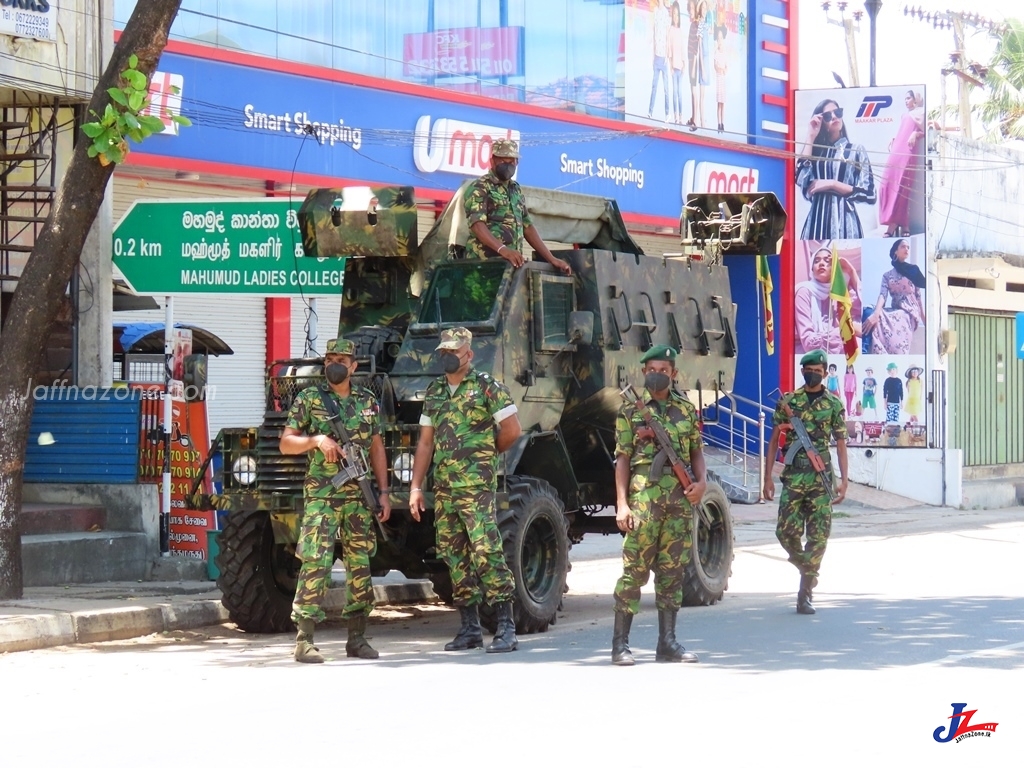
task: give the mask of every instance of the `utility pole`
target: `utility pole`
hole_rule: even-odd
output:
[[[859,30],[859,23],[864,13],[859,10],[853,11],[852,18],[847,18],[845,14],[849,2],[841,1],[836,3],[839,14],[838,19],[829,12],[833,3],[826,1],[821,3],[821,5],[826,14],[827,23],[843,27],[845,38],[850,76],[850,87],[860,87],[858,65],[856,51],[856,34]]]
[[[881,0],[865,0],[865,7],[869,16],[870,42],[870,53],[869,70],[870,74],[869,85],[874,88],[877,84],[876,79],[876,19],[882,5]]]
[[[945,93],[945,77],[949,74],[957,75],[958,93],[958,116],[961,135],[968,140],[972,138],[970,91],[972,87],[985,88],[984,80],[988,67],[968,59],[966,51],[966,38],[965,31],[967,27],[994,32],[1006,28],[1002,23],[993,21],[974,13],[952,12],[927,12],[918,7],[904,6],[904,14],[931,23],[935,29],[952,29],[954,37],[954,50],[950,55],[951,66],[943,69],[943,94]],[[941,130],[945,131],[945,99],[943,95],[942,124]]]

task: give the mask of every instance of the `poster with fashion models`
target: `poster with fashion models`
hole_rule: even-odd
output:
[[[625,120],[747,143],[748,0],[625,0]]]
[[[877,238],[854,240],[800,240],[796,246],[794,318],[794,368],[798,385],[802,382],[799,358],[812,349],[822,349],[829,356],[824,387],[844,403],[851,445],[895,447],[923,447],[927,445],[926,414],[926,270],[925,235],[907,237]],[[855,360],[847,360],[841,328],[841,308],[835,297],[837,287],[846,286],[856,347]],[[841,281],[837,281],[833,265],[837,260]]]
[[[917,235],[925,232],[925,164],[927,125],[923,85],[797,91],[795,135],[797,201],[794,220],[798,240],[882,238]]]

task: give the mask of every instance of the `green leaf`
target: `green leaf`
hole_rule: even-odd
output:
[[[94,143],[87,148],[87,153],[90,158],[94,158],[99,154],[100,150]]]
[[[184,127],[191,127],[192,123],[190,119],[185,116],[181,115],[172,115],[171,118],[172,121],[177,124]]]
[[[107,89],[108,94],[113,101],[123,106],[128,106],[128,99],[123,90],[115,87],[112,87]]]
[[[149,134],[144,133],[142,130],[132,129],[126,133],[126,136],[132,141],[136,143],[141,143]]]
[[[134,112],[138,113],[141,109],[145,101],[145,94],[141,91],[135,91],[128,97],[128,107]]]
[[[124,159],[124,154],[119,145],[112,145],[104,151],[106,155],[113,163],[121,163]]]
[[[130,85],[137,90],[145,92],[147,91],[147,79],[145,75],[137,70],[129,70],[124,73],[125,78]]]
[[[160,118],[147,115],[143,115],[139,117],[139,121],[143,129],[144,130],[148,130],[152,133],[161,133],[164,129],[164,123]]]
[[[104,113],[104,121],[112,120],[116,120],[118,115],[116,111],[111,104],[108,103],[105,108]]]
[[[138,119],[135,115],[127,112],[124,116],[124,121],[127,126],[131,129],[135,130],[139,130],[141,127],[140,123]]]
[[[92,139],[94,139],[104,131],[104,126],[97,122],[90,122],[82,125],[81,129],[85,135]]]
[[[137,68],[138,64],[138,58],[136,54],[131,54],[129,58],[129,67],[133,69]]]

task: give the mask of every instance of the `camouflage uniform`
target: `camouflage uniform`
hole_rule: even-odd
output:
[[[776,535],[794,565],[807,577],[817,578],[831,528],[831,507],[830,500],[819,476],[812,468],[805,450],[800,450],[795,456],[792,464],[785,467],[781,475],[782,489],[779,500],[779,511]],[[794,414],[802,420],[814,445],[826,463],[830,482],[834,482],[829,447],[831,437],[844,440],[848,438],[843,413],[844,406],[840,399],[826,391],[812,401],[801,387],[781,400],[774,413],[773,426],[780,427],[789,424],[789,419],[782,407],[783,402],[788,403]],[[801,540],[806,531],[806,545],[802,546]],[[796,440],[795,435],[788,433],[788,439]]]
[[[359,488],[354,482],[337,489],[329,481],[339,470],[339,464],[326,462],[321,451],[313,451],[309,456],[303,491],[305,508],[297,548],[302,561],[292,615],[294,622],[305,618],[320,622],[326,617],[321,604],[329,584],[336,540],[340,539],[346,576],[346,603],[343,613],[344,618],[369,615],[374,605],[369,562],[377,547],[371,511],[367,508]],[[350,438],[368,453],[373,436],[382,433],[378,404],[370,390],[354,387],[347,398],[330,392],[338,405],[342,423]],[[321,390],[309,386],[297,395],[289,411],[286,426],[311,435],[334,435],[321,400]]]
[[[512,600],[514,589],[512,574],[506,564],[495,516],[498,458],[495,439],[497,423],[517,411],[506,387],[486,373],[471,368],[453,393],[444,375],[431,382],[427,390],[420,425],[434,428],[433,479],[437,552],[450,569],[455,605],[460,606],[503,603]]]
[[[492,170],[469,186],[464,195],[464,206],[468,227],[478,222],[484,222],[491,234],[506,246],[521,253],[525,231],[532,223],[527,208],[524,194],[519,184],[513,180],[501,183]],[[466,247],[466,258],[501,258],[495,251],[484,246],[471,232]]]
[[[616,422],[616,455],[626,455],[630,462],[630,480],[628,502],[635,521],[635,529],[626,533],[623,548],[623,574],[615,586],[615,611],[638,614],[641,589],[647,582],[651,570],[655,572],[656,605],[659,611],[676,611],[683,603],[683,572],[691,557],[693,528],[693,511],[668,463],[664,474],[653,482],[648,477],[652,463],[659,449],[654,439],[638,439],[635,432],[646,424],[633,403],[626,403],[620,410]],[[646,401],[656,420],[665,427],[679,456],[685,460],[693,447],[701,445],[696,409],[682,395],[672,390],[667,401],[656,401],[645,391]]]

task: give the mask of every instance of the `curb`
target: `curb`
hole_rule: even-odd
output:
[[[150,606],[119,607],[95,610],[48,612],[7,617],[0,621],[0,653],[42,649],[65,645],[121,640],[162,632],[192,629],[229,622],[228,612],[218,599],[202,599]],[[377,604],[413,604],[433,601],[437,599],[428,581],[412,581],[373,586]],[[335,607],[339,613],[344,604],[344,587],[330,589],[324,606],[329,611]]]
[[[130,607],[101,610],[29,615],[6,619],[0,625],[0,653],[40,649],[63,645],[128,639],[158,632],[195,628],[227,621],[227,612],[218,600],[202,600],[174,605],[170,604],[148,607]]]

